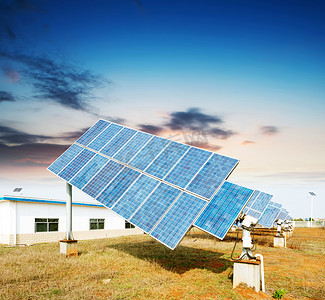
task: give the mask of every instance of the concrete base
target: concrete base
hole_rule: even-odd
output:
[[[244,261],[239,261],[234,263],[233,280],[233,288],[236,288],[239,284],[243,283],[249,286],[254,288],[257,293],[261,290],[261,276],[260,261],[246,261],[242,260]]]
[[[61,254],[65,254],[67,256],[78,256],[77,244],[77,240],[61,240],[60,243],[60,252]]]
[[[275,236],[274,239],[274,247],[283,247],[287,246],[285,244],[285,237],[279,237]]]

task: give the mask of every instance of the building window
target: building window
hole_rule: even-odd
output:
[[[59,223],[59,219],[57,218],[35,218],[35,232],[53,232],[58,231]]]
[[[125,229],[135,228],[135,226],[129,222],[127,221],[125,221]]]
[[[90,219],[90,230],[104,229],[105,219]]]

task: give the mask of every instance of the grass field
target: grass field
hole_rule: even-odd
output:
[[[145,235],[78,242],[79,257],[66,258],[59,254],[59,243],[40,244],[27,247],[14,247],[0,246],[0,299],[158,299],[270,299],[275,290],[283,289],[287,292],[283,299],[325,299],[325,229],[306,229],[296,228],[293,237],[288,240],[288,248],[270,248],[273,241],[272,236],[257,236],[258,248],[256,252],[264,256],[265,266],[266,294],[256,293],[251,289],[243,287],[232,290],[232,281],[233,263],[230,258],[231,251],[234,244],[234,233],[229,234],[224,241],[220,241],[197,230],[191,231],[178,247],[172,251]],[[240,242],[235,249],[237,255],[242,251]]]

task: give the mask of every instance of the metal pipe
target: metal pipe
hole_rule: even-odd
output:
[[[66,203],[66,240],[71,240],[73,239],[72,232],[72,188],[71,184],[67,183],[66,184],[66,192],[67,196]]]

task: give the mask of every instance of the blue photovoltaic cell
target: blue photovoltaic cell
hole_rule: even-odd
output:
[[[166,184],[161,183],[154,191],[139,209],[133,216],[129,221],[143,230],[148,234],[151,230],[159,220],[174,201],[180,195],[181,191]]]
[[[132,215],[139,207],[141,204],[149,195],[159,183],[159,181],[155,179],[145,175],[141,175],[137,180],[120,199],[112,208],[112,210],[119,214],[124,218],[128,220]]]
[[[127,163],[131,160],[136,153],[152,138],[152,137],[153,136],[143,132],[137,132],[137,133],[114,157],[116,159],[122,162]]]
[[[180,144],[175,142],[171,142],[161,153],[145,171],[146,172],[161,179],[164,177],[177,162],[188,149],[189,147],[188,145]]]
[[[136,132],[137,131],[132,129],[126,128],[124,128],[107,144],[106,145],[100,152],[110,157],[112,157],[127,143]]]
[[[252,197],[251,197],[244,210],[247,209],[246,212],[248,209],[249,208],[250,208],[256,199],[257,197],[260,193],[260,191],[256,190],[255,190]]]
[[[262,192],[261,192],[254,203],[253,204],[251,208],[257,211],[262,213],[267,206],[271,200],[271,199],[273,196],[269,194]]]
[[[258,222],[261,225],[268,228],[271,228],[280,211],[280,208],[274,206],[269,204],[263,213]]]
[[[52,171],[53,173],[58,174],[63,168],[67,166],[67,164],[71,162],[83,149],[83,148],[78,145],[74,144],[71,146],[58,158],[48,167],[48,170]]]
[[[284,209],[283,208],[277,218],[278,219],[283,221],[284,220],[285,220],[286,215],[287,217],[287,211],[286,213]]]
[[[259,219],[261,215],[261,212],[253,211],[255,210],[250,209],[247,214],[248,215],[253,217],[257,219]]]
[[[111,123],[103,120],[99,120],[99,121],[84,133],[76,142],[82,145],[87,146],[100,132],[110,124]]]
[[[88,146],[88,147],[97,151],[98,151],[108,143],[123,127],[124,126],[113,124],[111,124],[111,125],[101,132]]]
[[[125,167],[116,177],[102,192],[96,199],[97,200],[106,206],[110,208],[115,204],[115,203],[122,195],[133,183],[136,180],[140,174],[140,172],[134,170],[127,167]]]
[[[246,207],[248,206],[244,207],[243,212],[243,214],[247,214],[247,213],[249,210],[250,209]]]
[[[59,173],[58,176],[67,181],[69,181],[82,167],[86,165],[91,158],[95,155],[95,153],[89,150],[85,149],[76,157],[72,160],[73,161]]]
[[[219,239],[223,239],[243,208],[246,204],[253,193],[253,190],[227,182],[224,183],[213,198],[211,200],[195,222],[194,225],[199,228],[219,238]]]
[[[145,147],[131,160],[130,165],[143,171],[157,156],[164,148],[170,141],[159,137],[155,137],[151,139]]]
[[[98,172],[105,163],[107,163],[108,160],[109,159],[97,154],[96,156],[92,158],[88,164],[75,176],[73,178],[70,182],[73,185],[80,189],[82,189],[87,182]]]
[[[186,189],[198,195],[200,195],[208,199],[210,199],[218,188],[228,176],[233,169],[237,164],[238,160],[217,154],[213,154],[211,158],[206,162],[204,166],[195,177]]]
[[[104,189],[119,172],[123,169],[123,165],[111,160],[110,160],[83,189],[83,191],[89,195],[94,198]]]
[[[185,188],[186,186],[200,169],[206,162],[210,156],[211,152],[196,148],[191,148],[176,165],[165,178],[166,181],[182,188]]]
[[[173,250],[177,246],[187,232],[202,209],[203,209],[207,202],[201,199],[187,193],[183,193],[176,201],[161,220],[158,224],[153,230],[150,235],[152,236]]]
[[[272,202],[272,204],[273,206],[278,208],[282,208],[282,205],[278,203],[274,202]]]

